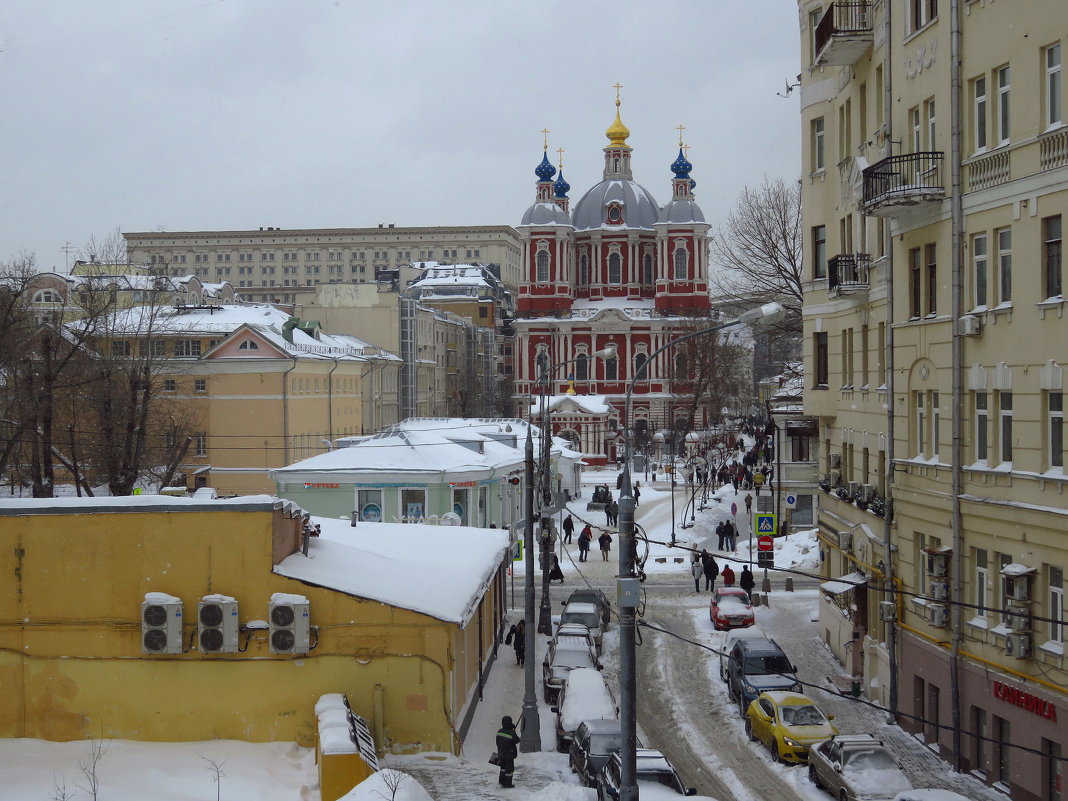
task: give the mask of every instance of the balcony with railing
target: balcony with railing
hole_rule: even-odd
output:
[[[832,2],[817,26],[815,34],[816,64],[847,66],[853,64],[870,50],[873,40],[872,3],[868,1],[860,2]]]
[[[837,294],[845,294],[867,290],[869,286],[869,272],[871,265],[871,258],[869,254],[859,253],[855,254],[839,254],[828,260],[828,289]]]
[[[906,208],[938,203],[945,199],[943,168],[944,154],[940,152],[919,152],[888,157],[865,169],[863,173],[863,207],[866,214],[882,217],[894,217]]]

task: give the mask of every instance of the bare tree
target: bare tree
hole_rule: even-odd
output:
[[[208,763],[205,769],[210,772],[217,789],[217,801],[221,800],[221,781],[226,775],[222,769],[227,759],[220,762],[210,758],[202,756],[201,759]]]
[[[386,787],[389,794],[388,796],[377,790],[372,791],[387,801],[394,801],[401,787],[410,777],[406,774],[386,767],[378,772],[378,776]]]
[[[747,363],[752,354],[748,348],[730,341],[721,331],[697,336],[675,348],[672,387],[677,399],[684,403],[685,415],[681,420],[669,421],[676,435],[684,437],[691,430],[720,422],[722,410],[752,399],[750,371]],[[712,326],[714,322],[707,316],[692,319],[676,333],[684,335]]]
[[[770,358],[766,371],[772,374],[783,372],[788,364],[799,360],[802,331],[801,309],[803,300],[801,189],[799,183],[766,177],[758,188],[745,187],[725,223],[711,238],[711,257],[718,270],[712,281],[714,289],[729,303],[748,308],[758,302],[779,301],[787,311],[785,319],[764,329],[763,333]]]
[[[99,764],[109,749],[111,743],[98,738],[90,738],[88,752],[85,759],[79,762],[80,769],[86,780],[86,785],[77,785],[94,801],[98,799],[100,784],[98,773]]]
[[[74,792],[68,789],[65,780],[61,773],[58,777],[53,773],[53,789],[50,797],[50,801],[70,801],[74,796]]]

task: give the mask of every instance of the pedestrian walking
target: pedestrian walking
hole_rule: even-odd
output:
[[[580,532],[578,539],[578,543],[580,554],[580,562],[587,562],[588,553],[590,549],[592,540],[592,531],[591,526],[587,523]]]
[[[705,589],[709,591],[713,591],[715,586],[715,581],[719,574],[719,568],[712,555],[706,551],[702,551],[702,560],[703,572],[705,579]]]
[[[515,725],[510,716],[504,716],[496,736],[495,742],[499,768],[499,783],[502,788],[514,788],[513,779],[516,758],[518,754],[518,746],[519,738],[515,730]]]
[[[561,569],[558,556],[554,553],[552,556],[552,565],[550,569],[549,577],[550,581],[558,580],[562,585],[564,582],[564,576]]]
[[[726,538],[726,521],[720,521],[716,528],[717,540],[717,551],[723,551]]]
[[[722,576],[725,587],[731,587],[735,585],[735,572],[731,569],[729,564],[725,563],[720,575]]]
[[[525,620],[521,619],[519,622],[511,626],[506,636],[505,643],[513,646],[515,653],[517,665],[525,665],[525,649],[526,645],[525,630]]]
[[[602,555],[602,561],[608,561],[612,541],[612,537],[608,531],[604,531],[598,539],[598,541]]]
[[[755,579],[752,572],[747,565],[744,565],[738,581],[739,585],[750,597],[755,586]]]
[[[640,483],[636,482],[633,489],[633,495],[636,508],[639,504],[640,494]]]
[[[613,501],[610,492],[609,495],[605,502],[604,509],[605,514],[606,518],[606,525],[612,525],[612,505]]]
[[[608,503],[609,513],[609,525],[616,526],[618,525],[618,502],[613,500]]]
[[[745,502],[746,510],[748,515],[751,516],[752,510],[753,497],[751,493],[747,493],[744,500]]]
[[[700,592],[700,584],[703,573],[703,568],[701,558],[695,553],[692,558],[691,569],[691,574],[695,582],[695,592]]]
[[[738,533],[737,528],[733,521],[729,520],[725,522],[726,545],[728,550],[732,552],[736,550],[736,544]]]
[[[572,541],[572,537],[574,530],[574,521],[571,514],[568,514],[564,520],[562,526],[564,533],[564,538],[563,542],[569,545]]]

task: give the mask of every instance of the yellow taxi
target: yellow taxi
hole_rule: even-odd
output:
[[[764,691],[749,704],[745,721],[745,731],[750,740],[759,741],[766,745],[776,761],[787,763],[806,763],[812,746],[837,734],[838,730],[830,721],[834,717],[825,715],[810,697],[795,692],[783,691]]]

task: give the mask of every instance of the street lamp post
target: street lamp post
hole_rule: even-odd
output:
[[[781,318],[785,312],[779,303],[769,303],[744,313],[737,319],[693,332],[672,340],[652,353],[628,384],[625,400],[625,455],[619,513],[619,574],[617,578],[620,630],[620,655],[621,777],[618,801],[638,801],[638,790],[636,782],[636,612],[639,590],[635,567],[634,511],[635,507],[631,479],[631,400],[636,381],[654,359],[663,352],[683,342],[736,325],[764,320],[769,322]]]

